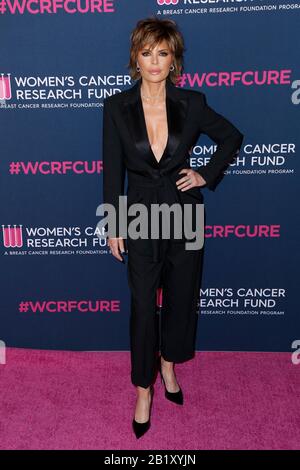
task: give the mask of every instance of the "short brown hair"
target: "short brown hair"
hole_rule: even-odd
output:
[[[128,65],[130,75],[133,80],[139,79],[141,75],[136,69],[136,65],[138,53],[147,43],[152,47],[164,40],[166,40],[171,51],[174,55],[174,70],[169,73],[170,80],[175,84],[183,68],[183,53],[185,49],[183,37],[175,21],[167,19],[161,19],[155,16],[153,16],[138,21],[135,28],[131,33],[130,38],[131,42],[130,53],[130,59]]]

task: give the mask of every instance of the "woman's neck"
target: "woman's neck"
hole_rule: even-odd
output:
[[[160,83],[155,83],[143,80],[140,88],[141,94],[144,99],[148,101],[151,101],[156,100],[154,101],[162,100],[165,98],[166,90],[165,81],[159,82]]]

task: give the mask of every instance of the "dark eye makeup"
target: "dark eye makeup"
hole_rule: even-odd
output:
[[[168,52],[160,52],[160,54],[164,55],[162,56],[167,56],[168,54]],[[143,52],[142,53],[143,56],[147,54],[149,54],[149,52],[147,51]]]

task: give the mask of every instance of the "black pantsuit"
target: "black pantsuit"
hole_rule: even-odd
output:
[[[193,251],[186,251],[184,243],[180,243],[176,241],[162,240],[162,259],[156,262],[135,252],[129,240],[128,245],[128,279],[131,292],[131,316],[130,321],[131,361],[132,365],[131,376],[132,383],[146,388],[152,383],[155,375],[155,359],[160,346],[162,357],[168,361],[179,363],[190,359],[194,356],[197,324],[197,300],[200,287],[200,280],[203,250]],[[159,286],[163,286],[163,301],[161,314],[161,331],[159,331],[159,325],[156,313],[156,290]]]
[[[183,191],[177,188],[176,181],[186,175],[178,173],[183,168],[189,168],[189,150],[197,141],[201,133],[205,133],[217,143],[217,150],[206,165],[196,169],[205,179],[207,187],[213,191],[223,175],[223,171],[238,153],[244,136],[232,123],[208,106],[203,92],[178,88],[168,78],[166,82],[166,103],[168,126],[168,140],[161,161],[156,160],[149,143],[140,93],[141,79],[129,89],[104,99],[103,144],[103,202],[114,205],[118,218],[119,212],[119,196],[124,194],[125,171],[128,177],[127,206],[140,202],[150,209],[152,203],[183,204],[191,204],[193,208],[193,221],[195,212],[203,201],[203,196],[200,188],[196,187]],[[135,239],[126,236],[125,241],[128,251],[128,262],[127,273],[131,296],[130,338],[132,367],[131,374],[132,383],[146,388],[151,384],[155,374],[155,359],[159,344],[156,308],[156,291],[159,286],[163,286],[163,302],[161,318],[161,352],[164,359],[174,362],[182,362],[193,357],[195,349],[197,318],[196,304],[199,293],[202,268],[203,249],[185,250],[185,237],[177,241],[171,235],[170,239]],[[117,233],[108,232],[109,236],[123,236],[117,219]]]

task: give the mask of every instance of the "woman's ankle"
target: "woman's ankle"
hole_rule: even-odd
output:
[[[174,362],[168,361],[166,361],[161,355],[161,365],[163,369],[164,367],[164,370],[169,371],[173,371],[174,369]]]
[[[137,395],[143,397],[148,397],[150,394],[151,390],[151,386],[150,386],[146,388],[139,386],[136,387]]]

